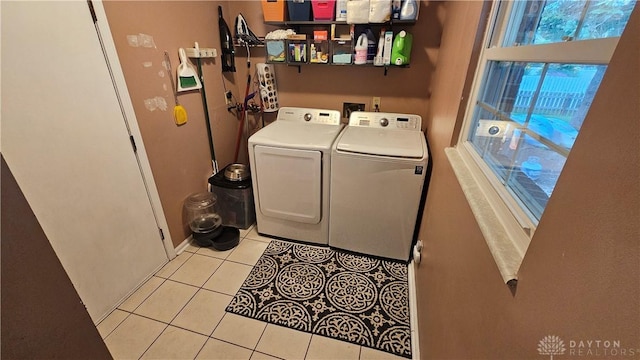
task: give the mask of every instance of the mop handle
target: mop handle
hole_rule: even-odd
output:
[[[245,98],[244,105],[242,110],[242,114],[238,130],[236,145],[234,159],[234,163],[237,163],[239,154],[240,144],[242,139],[242,135],[244,127],[244,123],[246,118],[246,104],[251,82],[251,74],[249,74],[247,79],[247,83],[244,100]]]

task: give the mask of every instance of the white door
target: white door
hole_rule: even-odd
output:
[[[94,322],[98,321],[131,291],[167,261],[167,256],[121,110],[87,3],[83,1],[48,2],[1,1],[2,48],[2,153]],[[26,241],[30,239],[2,239],[2,241]]]

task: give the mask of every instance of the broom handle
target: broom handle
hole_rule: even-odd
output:
[[[234,163],[238,162],[239,151],[242,138],[243,128],[244,130],[244,124],[246,116],[247,98],[249,93],[251,81],[251,74],[249,73],[247,80],[247,84],[245,94],[241,118],[238,130],[237,139],[234,158]]]
[[[218,172],[218,167],[214,147],[213,138],[210,119],[207,99],[205,89],[204,75],[202,67],[202,63],[200,58],[196,58],[197,62],[198,74],[200,78],[202,86],[201,91],[201,95],[203,106],[205,118],[210,152],[212,164],[212,169],[214,174]]]

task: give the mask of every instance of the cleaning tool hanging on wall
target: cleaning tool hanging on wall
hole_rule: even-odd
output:
[[[228,26],[223,17],[222,11],[222,7],[218,5],[218,10],[219,32],[222,57],[221,55],[222,72],[236,72],[235,63],[235,53],[233,41],[231,33]]]
[[[240,146],[242,140],[242,136],[244,128],[244,124],[246,120],[247,109],[248,101],[255,96],[255,92],[250,95],[251,79],[251,73],[249,72],[248,74],[246,87],[244,101],[237,135],[236,146],[234,156],[234,163],[237,163],[238,161]]]
[[[186,55],[184,48],[179,48],[180,63],[177,70],[178,82],[178,91],[183,91],[196,90],[202,88],[202,85],[195,71],[189,62]]]
[[[205,82],[203,70],[202,65],[202,58],[205,58],[200,50],[198,42],[195,42],[194,46],[195,44],[193,55],[189,55],[191,58],[195,57],[199,78],[201,82],[202,87],[200,92],[203,106],[205,121],[207,132],[211,157],[213,174],[216,174],[218,171],[218,166],[215,153],[210,119],[208,106],[206,93],[205,88]]]
[[[179,104],[177,93],[175,85],[173,78],[172,68],[169,55],[165,50],[164,54],[165,62],[167,69],[168,74],[171,81],[173,96],[174,94],[175,104],[173,114],[174,112],[174,118],[176,125],[181,125],[187,122],[187,114],[186,110],[183,106]]]
[[[242,14],[239,14],[236,18],[235,22],[236,38],[239,44],[246,44],[254,46],[263,45],[263,41],[258,38],[251,30]]]

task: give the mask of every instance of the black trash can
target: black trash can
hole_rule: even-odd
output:
[[[231,164],[209,178],[208,182],[211,186],[211,191],[217,196],[217,202],[218,212],[222,219],[222,224],[226,226],[230,226],[242,229],[248,229],[255,221],[255,211],[252,187],[251,178],[240,180],[230,180],[225,177],[225,171]]]

